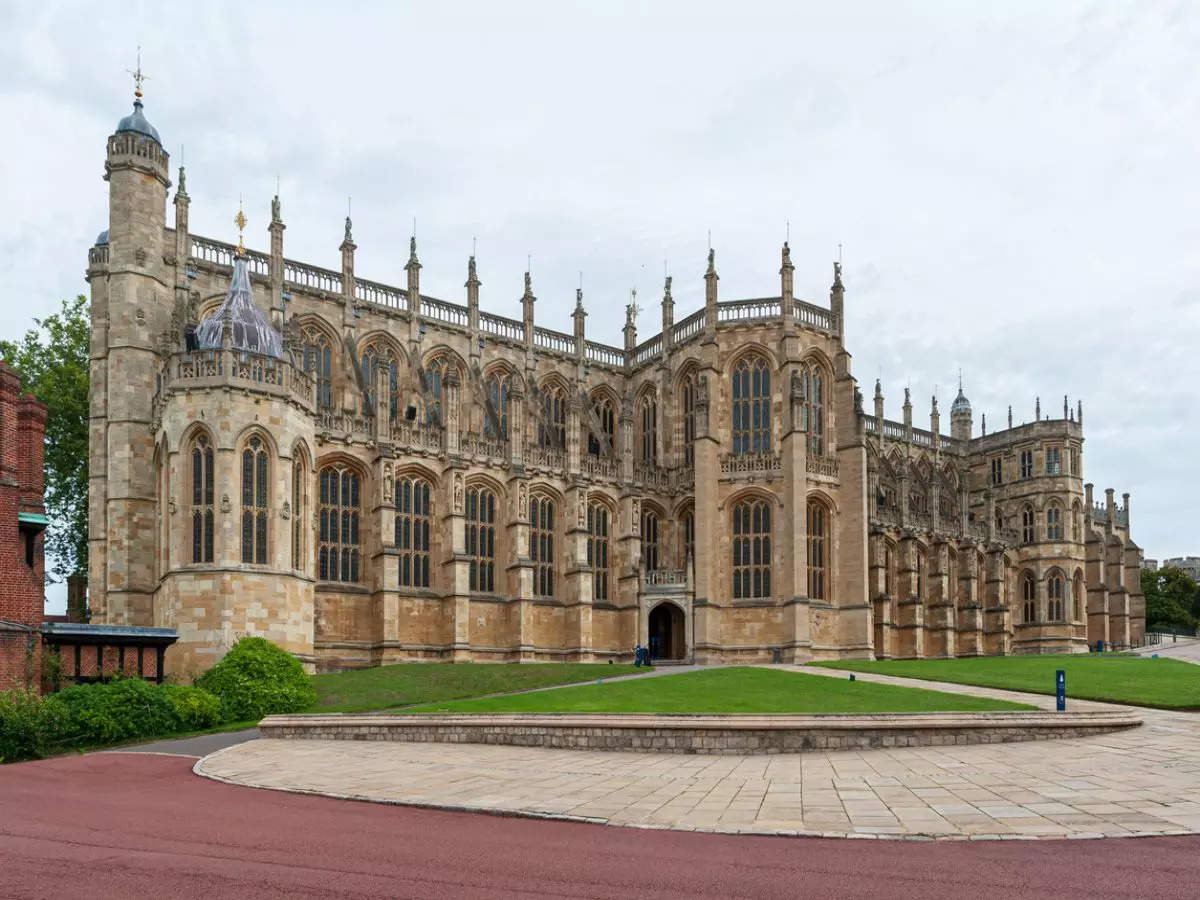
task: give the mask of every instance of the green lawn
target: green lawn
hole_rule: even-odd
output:
[[[847,713],[1014,710],[1033,708],[1028,705],[988,700],[933,691],[845,680],[785,671],[745,667],[730,667],[612,683],[584,685],[534,693],[433,703],[407,711],[411,712],[620,713]]]
[[[307,712],[356,712],[384,709],[556,685],[578,683],[611,676],[648,672],[630,665],[547,663],[532,664],[442,663],[409,663],[312,676],[312,683],[318,694],[318,703]]]
[[[848,660],[816,663],[824,667],[1047,694],[1055,694],[1055,671],[1065,669],[1068,697],[1155,707],[1192,710],[1200,709],[1200,665],[1162,658],[1158,659],[1116,654],[1079,654],[1074,655],[987,657],[928,660],[890,660],[880,661]]]

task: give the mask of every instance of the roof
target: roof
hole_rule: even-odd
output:
[[[39,629],[45,638],[52,639],[54,643],[87,644],[163,646],[174,643],[178,638],[178,633],[174,629],[166,628],[118,625],[52,622],[47,621],[42,623]]]
[[[120,120],[116,129],[116,133],[126,133],[130,132],[141,134],[152,139],[161,146],[161,140],[157,131],[148,121],[143,114],[143,105],[140,99],[135,99],[132,113]]]
[[[245,255],[237,255],[234,260],[234,272],[227,295],[220,308],[198,326],[195,333],[199,349],[218,349],[222,347],[224,324],[228,320],[230,324],[233,350],[246,351],[283,358],[282,336],[259,310],[253,299]]]

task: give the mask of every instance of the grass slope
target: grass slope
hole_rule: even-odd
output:
[[[987,657],[929,660],[892,660],[878,661],[850,660],[815,663],[824,667],[1047,694],[1055,693],[1055,671],[1065,669],[1068,697],[1174,709],[1200,709],[1200,665],[1162,658],[1156,659],[1115,654]]]
[[[312,683],[318,694],[318,703],[307,712],[360,712],[549,686],[589,681],[603,677],[647,672],[629,665],[549,663],[528,665],[473,663],[468,664],[436,663],[409,663],[312,676]]]
[[[628,713],[851,713],[1009,710],[1033,708],[1029,706],[919,689],[849,681],[786,671],[744,667],[729,667],[635,680],[563,688],[544,692],[430,704],[409,712]]]

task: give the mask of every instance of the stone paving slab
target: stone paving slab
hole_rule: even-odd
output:
[[[518,815],[588,820],[627,826],[742,833],[891,838],[1003,839],[1074,838],[1200,833],[1200,715],[1144,709],[1142,727],[1110,734],[1048,742],[830,751],[737,757],[565,750],[506,746],[262,739],[221,750],[196,762],[197,774],[242,785],[383,802]],[[858,676],[868,679],[1053,705],[1053,697],[879,676]],[[1112,705],[1074,701],[1076,708],[1121,709]]]

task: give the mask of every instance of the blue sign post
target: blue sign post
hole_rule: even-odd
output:
[[[1060,712],[1065,711],[1066,705],[1066,689],[1065,670],[1060,669],[1056,671],[1056,709]]]

